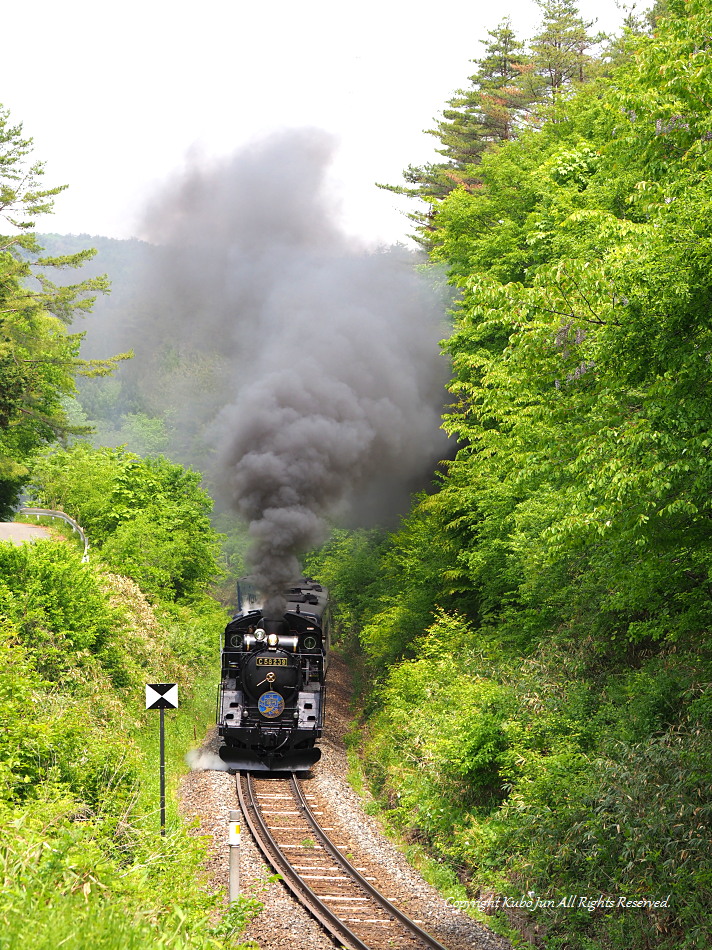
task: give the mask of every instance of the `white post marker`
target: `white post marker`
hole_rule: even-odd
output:
[[[235,902],[239,896],[240,862],[240,826],[239,821],[240,813],[236,810],[230,810],[229,817],[229,833],[228,837],[229,849],[229,903]]]
[[[159,745],[160,773],[160,817],[161,835],[165,836],[165,756],[164,733],[164,712],[166,708],[173,709],[178,708],[178,689],[177,684],[146,684],[145,688],[146,694],[146,709],[160,709],[160,717]]]

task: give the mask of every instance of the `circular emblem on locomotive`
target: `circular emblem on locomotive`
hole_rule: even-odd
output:
[[[262,694],[259,698],[258,703],[258,707],[260,714],[266,718],[274,719],[281,715],[284,709],[284,700],[278,692],[274,691],[269,691]]]

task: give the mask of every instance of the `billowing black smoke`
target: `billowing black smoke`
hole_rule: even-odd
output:
[[[370,253],[340,230],[325,178],[335,143],[325,133],[301,129],[274,136],[215,166],[191,168],[156,201],[147,220],[147,236],[166,248],[160,277],[163,289],[171,287],[170,331],[175,340],[190,338],[194,347],[217,350],[223,360],[222,407],[209,429],[219,490],[247,523],[253,543],[252,564],[258,588],[275,599],[272,610],[279,613],[281,592],[299,574],[298,555],[323,540],[327,518],[374,519],[392,514],[445,451],[445,438],[439,427],[447,368],[437,343],[444,334],[442,300],[416,272],[413,255],[401,248]],[[159,333],[167,330],[166,306]]]

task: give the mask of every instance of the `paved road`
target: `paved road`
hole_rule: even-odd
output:
[[[50,530],[42,526],[19,523],[6,523],[0,522],[0,541],[10,541],[14,543],[20,544],[26,541],[35,541],[33,540],[52,538],[53,536]]]

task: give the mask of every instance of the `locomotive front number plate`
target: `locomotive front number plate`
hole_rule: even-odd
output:
[[[285,666],[289,666],[289,661],[287,657],[276,657],[272,658],[268,657],[257,657],[255,661],[256,665],[264,667]]]

